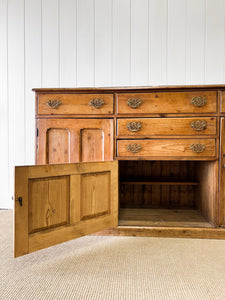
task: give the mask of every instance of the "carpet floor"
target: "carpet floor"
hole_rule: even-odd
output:
[[[5,211],[0,214],[0,299],[22,299],[26,300],[31,299],[78,299],[99,300],[168,299],[225,300],[225,240],[213,240],[158,238],[91,236],[84,237],[27,255],[17,258],[13,258],[13,211]]]

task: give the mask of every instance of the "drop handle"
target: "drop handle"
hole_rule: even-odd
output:
[[[51,99],[53,100],[48,100],[46,104],[51,108],[54,109],[58,108],[62,103],[61,100],[55,99]]]

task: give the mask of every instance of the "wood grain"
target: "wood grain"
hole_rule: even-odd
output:
[[[217,119],[214,117],[209,118],[203,117],[194,118],[190,117],[191,118],[131,118],[133,119],[128,118],[120,119],[122,118],[117,119],[117,133],[118,137],[123,136],[162,136],[166,135],[171,136],[199,136],[212,135],[216,135],[217,131]],[[130,122],[134,122],[138,123],[138,122],[142,125],[139,131],[133,132],[127,127]],[[201,130],[195,130],[192,125],[193,122],[199,122],[197,121],[204,122],[207,124],[205,128]]]
[[[164,156],[173,158],[174,157],[216,157],[217,153],[216,148],[216,144],[214,139],[163,139],[153,140],[117,140],[117,157],[151,157]],[[199,153],[194,152],[190,147],[193,144],[205,144],[205,149],[203,152]],[[136,153],[133,153],[126,148],[131,144],[137,144],[141,146],[141,150]]]
[[[88,163],[84,163],[41,166],[20,167],[16,169],[16,196],[22,196],[24,200],[22,208],[17,200],[15,204],[16,211],[15,218],[15,256],[19,256],[33,251],[47,247],[78,237],[111,227],[118,225],[118,162]]]
[[[212,113],[217,111],[217,93],[212,91],[208,91],[182,92],[184,93],[176,92],[175,93],[169,92],[165,93],[166,92],[160,92],[156,93],[117,93],[118,109],[118,114],[149,113],[199,113]],[[192,104],[191,101],[193,97],[204,97],[207,99],[207,103],[201,107],[197,107]],[[127,101],[132,98],[141,99],[143,103],[139,107],[135,109],[132,108],[127,105]]]
[[[113,95],[111,94],[53,94],[55,93],[50,94],[46,93],[47,94],[40,94],[38,97],[38,114],[51,114],[55,115],[66,114],[98,114],[113,114]],[[104,105],[98,109],[94,107],[89,104],[91,100],[96,98],[104,100]],[[54,109],[48,106],[47,104],[49,100],[59,100],[62,104],[58,108]]]

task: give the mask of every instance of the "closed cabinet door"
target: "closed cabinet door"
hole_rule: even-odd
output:
[[[66,241],[99,231],[117,226],[118,222],[118,161],[110,162],[96,162],[53,165],[35,166],[15,167],[15,222],[14,253],[15,257],[19,256]]]
[[[113,119],[39,119],[37,122],[37,129],[36,158],[36,164],[55,164],[79,162],[104,161],[113,160]]]
[[[221,125],[220,123],[221,128],[220,133],[221,133],[220,140],[221,147],[220,156],[220,186],[219,209],[219,225],[225,227],[225,119],[224,121],[225,118],[221,118]]]

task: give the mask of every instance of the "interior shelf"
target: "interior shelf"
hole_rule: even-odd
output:
[[[140,209],[142,208],[134,209],[127,208],[125,209],[120,209],[119,214],[119,226],[155,226],[162,227],[160,226],[173,227],[189,227],[210,228],[214,226],[208,222],[200,213],[198,210],[194,209]]]
[[[137,179],[121,179],[120,183],[122,184],[137,185],[190,185],[195,186],[200,184],[199,182],[193,181],[177,181],[169,179],[164,180],[156,179],[141,179],[143,180]]]

